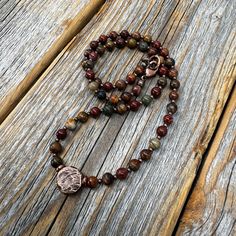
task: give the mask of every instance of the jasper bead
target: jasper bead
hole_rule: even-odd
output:
[[[114,182],[115,178],[111,173],[106,173],[102,176],[102,180],[103,184],[108,185],[110,185]]]
[[[149,148],[153,149],[154,150],[158,149],[159,147],[160,149],[160,144],[161,144],[159,139],[157,138],[153,138],[149,140]]]
[[[113,96],[112,94],[109,101],[114,105],[116,105],[119,101],[119,97],[118,96],[113,94]]]
[[[86,123],[87,122],[89,118],[89,114],[83,111],[82,111],[78,113],[77,117],[78,121],[80,121],[82,123]]]
[[[160,42],[156,40],[157,41],[153,41],[151,44],[151,46],[157,49],[159,49],[161,47],[161,43]]]
[[[160,68],[159,66],[158,73],[160,76],[167,75],[168,73],[168,68],[164,66],[161,66]]]
[[[118,48],[124,48],[126,43],[125,44],[125,40],[121,37],[117,37],[116,42],[117,49]]]
[[[158,77],[157,83],[158,85],[164,88],[167,84],[167,78],[165,77],[160,77],[159,79]]]
[[[173,123],[173,116],[169,114],[168,114],[164,116],[163,119],[164,123],[167,125],[169,125]]]
[[[131,93],[127,92],[123,92],[121,96],[121,99],[126,103],[127,103],[131,100],[132,96]]]
[[[131,36],[137,41],[139,41],[141,38],[141,34],[138,32],[134,32],[134,34],[133,32]]]
[[[148,43],[151,43],[152,39],[151,35],[144,35],[143,40]]]
[[[98,94],[96,94],[98,99],[101,100],[105,100],[106,98],[106,92],[104,90],[100,89],[97,93]]]
[[[120,36],[124,39],[127,39],[129,36],[129,32],[127,30],[123,30],[120,32]]]
[[[67,134],[67,133],[66,129],[59,129],[56,134],[56,137],[60,140],[64,140],[66,138]]]
[[[106,104],[103,109],[102,111],[104,115],[109,116],[111,116],[113,114],[114,110],[112,105],[108,104]]]
[[[136,67],[134,71],[138,76],[140,76],[144,74],[145,72],[145,68],[143,66],[139,65],[137,66]]]
[[[140,167],[141,163],[141,161],[137,159],[134,159],[130,160],[128,165],[129,169],[133,171],[137,171]]]
[[[89,56],[89,54],[93,51],[90,49],[86,49],[84,53],[84,55],[87,59]]]
[[[98,53],[96,51],[92,51],[89,55],[89,59],[93,61],[97,61],[98,57]]]
[[[180,82],[178,80],[174,79],[175,80],[171,80],[170,84],[170,88],[173,89],[178,89],[180,86]]]
[[[126,105],[121,103],[121,105],[120,103],[117,107],[117,112],[120,114],[124,114],[127,110],[127,106]]]
[[[99,45],[96,50],[96,51],[101,57],[105,52],[105,47],[103,45]]]
[[[92,109],[91,107],[90,114],[93,118],[98,118],[100,116],[101,112],[101,110],[97,107],[93,107]]]
[[[51,165],[53,168],[57,168],[61,165],[63,165],[63,161],[60,157],[56,156],[54,157],[53,157],[51,161]]]
[[[170,69],[168,73],[168,77],[171,79],[176,78],[178,75],[178,71],[177,70],[173,68],[174,69]]]
[[[159,98],[161,95],[161,89],[158,87],[153,87],[151,90],[151,95],[155,98]]]
[[[152,101],[152,97],[148,95],[144,95],[141,100],[144,106],[148,106]]]
[[[90,80],[94,80],[95,78],[95,72],[94,74],[93,70],[90,69],[86,71],[85,77]]]
[[[102,44],[106,44],[108,37],[105,35],[100,35],[99,38],[99,42]]]
[[[175,91],[171,91],[169,95],[170,100],[176,100],[174,101],[178,100],[179,96],[179,94]]]
[[[50,152],[54,154],[60,153],[62,150],[63,149],[61,144],[58,142],[53,142],[50,146]]]
[[[110,40],[108,40],[106,44],[106,46],[107,50],[111,52],[111,50],[112,52],[115,46],[114,42],[113,42]]]
[[[131,49],[133,49],[137,46],[137,42],[134,38],[130,38],[129,40],[128,38],[127,46]]]
[[[133,111],[137,111],[139,108],[141,104],[139,101],[135,100],[134,100],[129,103],[130,107],[130,110]]]
[[[120,91],[125,89],[127,85],[126,85],[125,81],[120,79],[121,80],[117,80],[115,84],[115,86],[119,91],[120,89]]]
[[[82,66],[85,70],[90,69],[92,69],[94,66],[94,62],[90,60],[86,60],[82,62]]]
[[[169,54],[169,50],[166,48],[162,48],[160,52],[160,55],[164,57],[167,57]]]
[[[128,169],[126,168],[120,167],[122,168],[117,169],[116,173],[116,177],[121,180],[123,180],[127,178],[128,174]]]
[[[166,136],[167,132],[167,127],[163,125],[161,127],[160,125],[157,129],[157,135],[161,137],[162,137]]]
[[[156,48],[152,47],[151,46],[148,50],[148,56],[152,56],[157,54],[158,52],[158,50]]]
[[[167,107],[167,111],[173,114],[177,112],[177,107],[176,103],[172,102],[168,104]]]
[[[75,130],[76,128],[76,120],[75,122],[74,118],[70,118],[66,121],[65,126],[66,128],[70,130]]]
[[[88,86],[91,91],[95,91],[99,88],[99,84],[96,82],[94,81],[90,83],[89,84]]]
[[[109,37],[113,40],[114,40],[118,37],[118,33],[116,31],[112,31],[109,33]]]
[[[98,184],[98,180],[97,177],[93,176],[89,176],[91,177],[87,177],[87,186],[90,188],[96,188]]]
[[[97,48],[99,44],[98,41],[91,41],[90,45],[91,49],[96,50],[96,48]]]
[[[142,90],[141,86],[137,85],[136,85],[132,88],[132,92],[134,96],[139,96],[141,92],[141,88]]]
[[[152,155],[153,151],[149,149],[144,149],[140,152],[140,156],[143,161],[146,161],[150,159]]]
[[[136,78],[135,74],[131,73],[129,73],[126,78],[126,80],[128,83],[129,84],[133,84],[135,82]]]
[[[110,82],[105,82],[103,85],[104,90],[107,92],[109,92],[113,90],[113,84]]]
[[[175,60],[172,58],[167,58],[165,61],[165,65],[170,68],[175,65]]]
[[[140,41],[138,47],[141,52],[146,52],[148,49],[148,43],[144,41]]]

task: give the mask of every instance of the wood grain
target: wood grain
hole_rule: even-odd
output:
[[[210,149],[205,161],[199,177],[185,209],[178,228],[177,235],[236,235],[236,189],[235,185],[236,181],[236,170],[235,172],[236,161],[236,89],[235,89],[225,112],[219,128]]]
[[[79,34],[77,38],[51,70],[47,70],[2,124],[0,134],[1,175],[0,224],[3,234],[14,235],[161,235],[170,235],[174,228],[195,176],[203,154],[213,133],[235,79],[235,17],[234,10],[236,6],[234,0],[215,1],[211,0],[199,1],[136,1],[132,0],[124,1],[107,1],[100,11]],[[178,113],[175,117],[174,125],[170,128],[168,137],[163,140],[162,147],[154,156],[139,172],[134,174],[124,182],[118,182],[110,188],[102,187],[96,190],[85,190],[72,197],[63,196],[56,190],[54,172],[50,167],[48,149],[50,143],[56,130],[63,125],[64,121],[81,109],[88,108],[97,104],[96,100],[87,89],[87,83],[80,65],[83,55],[83,51],[87,46],[88,42],[111,30],[119,30],[124,28],[134,31],[139,30],[143,33],[150,33],[154,38],[158,38],[171,50],[171,54],[176,60],[182,87]],[[148,108],[123,116],[114,115],[111,119],[104,117],[96,121],[90,121],[67,140],[63,158],[67,163],[79,167],[85,174],[101,176],[105,171],[112,171],[128,162],[130,158],[136,157],[141,149],[146,146],[149,138],[155,136],[155,129],[161,122],[167,100],[167,91],[161,99]],[[127,74],[135,66],[142,55],[140,53],[123,50],[106,56],[100,62],[98,76],[105,79],[114,80]],[[146,86],[151,87],[154,82]]]
[[[103,0],[68,1],[54,1],[50,0],[42,1],[15,1],[9,0],[2,3],[0,10],[0,15],[2,18],[0,25],[0,76],[1,80],[0,91],[0,123],[1,123],[35,82],[43,72],[52,62],[59,53],[87,23],[97,11],[104,2]]]

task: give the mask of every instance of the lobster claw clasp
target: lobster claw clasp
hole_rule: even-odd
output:
[[[151,57],[150,58],[148,64],[148,65],[145,72],[146,76],[150,78],[150,77],[154,77],[157,73],[158,70],[161,63],[161,61],[159,57],[160,56],[155,55]]]

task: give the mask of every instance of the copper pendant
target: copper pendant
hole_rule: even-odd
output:
[[[65,194],[71,194],[75,193],[81,188],[82,184],[82,179],[83,175],[82,174],[77,168],[71,166],[67,166],[65,167],[64,167],[58,171],[56,179],[57,183],[57,185],[60,191]]]

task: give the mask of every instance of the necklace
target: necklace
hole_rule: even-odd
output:
[[[106,35],[102,35],[96,40],[90,42],[90,48],[84,52],[84,58],[82,65],[85,72],[85,76],[89,83],[88,87],[100,101],[105,104],[101,107],[94,107],[87,111],[81,111],[74,117],[67,120],[63,128],[59,129],[56,133],[56,139],[50,146],[50,151],[53,155],[51,162],[52,167],[56,169],[57,175],[56,179],[58,188],[62,193],[67,194],[75,193],[83,187],[96,188],[99,184],[110,185],[117,179],[122,180],[127,178],[130,172],[138,170],[143,162],[150,159],[154,150],[159,149],[161,144],[160,140],[168,133],[168,126],[172,124],[173,120],[173,115],[177,110],[176,102],[179,96],[178,91],[181,83],[177,80],[178,72],[175,68],[175,63],[174,59],[170,58],[168,49],[163,47],[159,41],[154,41],[150,35],[141,36],[139,32],[130,34],[126,29],[119,33],[113,31]],[[154,100],[160,97],[163,89],[167,86],[169,80],[170,90],[169,97],[170,101],[166,107],[167,113],[163,118],[163,124],[157,127],[156,132],[156,137],[150,138],[148,148],[141,150],[140,155],[137,159],[131,159],[126,167],[119,167],[114,174],[108,172],[103,174],[101,178],[94,176],[88,176],[81,173],[80,170],[72,166],[66,166],[60,156],[60,154],[63,150],[61,143],[67,136],[69,132],[75,130],[78,123],[84,124],[91,118],[98,119],[100,115],[111,116],[115,113],[123,114],[129,111],[137,112],[142,104],[146,107]],[[121,49],[126,46],[131,49],[137,48],[148,56],[143,57],[132,73],[128,74],[125,80],[121,79],[117,80],[114,84],[110,82],[102,82],[96,75],[93,69],[96,62],[105,52],[106,50],[110,52],[117,48]],[[146,80],[152,79],[159,75],[155,86],[151,89],[150,94],[145,94],[139,99],[142,89],[145,85]]]

